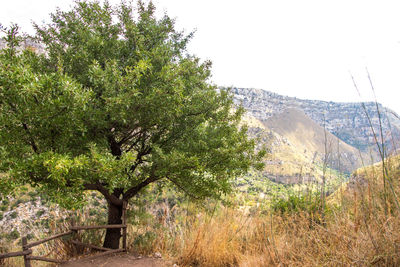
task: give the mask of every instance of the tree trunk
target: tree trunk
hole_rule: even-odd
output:
[[[108,248],[114,249],[118,249],[119,247],[120,240],[121,234],[121,229],[115,228],[117,229],[106,229],[106,234],[104,242],[103,247]],[[108,223],[109,225],[114,224],[122,224],[122,205],[118,206],[113,204],[109,201],[108,202]]]

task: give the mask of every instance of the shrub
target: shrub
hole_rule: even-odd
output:
[[[37,195],[39,194],[35,191],[31,191],[29,193],[28,191],[28,195],[32,198],[30,199],[35,200]]]
[[[27,234],[27,236],[26,236],[28,240],[30,240],[34,238],[34,235],[32,234]]]
[[[155,236],[157,235],[153,232],[148,231],[143,234],[138,234],[140,235],[136,236],[133,242],[134,246],[141,249],[143,251],[147,251],[151,250],[152,247],[154,242],[155,241],[157,236]]]
[[[19,232],[17,230],[13,230],[10,234],[8,234],[7,238],[11,240],[15,240],[19,238],[20,236]]]
[[[23,203],[23,200],[21,199],[16,200],[11,206],[11,209],[15,209],[19,204]]]
[[[93,206],[96,207],[100,206],[101,204],[99,201],[95,200],[93,202]]]
[[[45,210],[43,209],[39,210],[38,210],[36,214],[37,217],[41,217],[45,212]]]
[[[13,211],[10,215],[11,218],[14,219],[18,216],[18,212],[17,211]]]

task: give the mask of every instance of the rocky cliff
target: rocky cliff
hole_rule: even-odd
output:
[[[44,47],[40,44],[33,40],[29,38],[28,38],[26,39],[25,39],[21,42],[19,47],[18,48],[19,51],[26,49],[42,54],[44,53]],[[7,46],[7,42],[4,40],[0,38],[0,50],[6,48]]]
[[[378,110],[375,102],[359,103],[347,103],[331,102],[315,100],[305,100],[292,97],[284,96],[271,92],[259,89],[233,88],[234,100],[237,105],[241,104],[248,112],[248,113],[261,121],[265,121],[274,115],[280,113],[289,108],[293,108],[301,110],[310,118],[343,141],[352,146],[359,149],[363,152],[368,152],[372,149],[374,157],[377,157],[377,150],[374,133],[380,141],[381,128],[388,152],[393,151],[396,147],[392,144],[400,138],[400,120],[398,115],[393,111],[378,104]]]

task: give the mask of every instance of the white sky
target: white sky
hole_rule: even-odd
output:
[[[189,47],[190,51],[203,59],[210,59],[213,63],[213,81],[216,85],[261,88],[281,94],[303,98],[345,102],[371,99],[371,91],[364,68],[368,68],[375,86],[378,101],[400,114],[400,30],[400,1],[376,0],[233,0],[153,0],[160,12],[166,11],[169,16],[176,18],[178,29],[184,29],[188,32],[197,29],[196,34]],[[23,31],[32,32],[30,21],[41,22],[49,19],[48,14],[58,6],[62,9],[69,8],[73,0],[0,0],[0,22],[7,26],[11,22],[16,22],[21,26]],[[353,86],[349,73],[353,74],[359,85],[363,98],[359,97]],[[119,0],[111,0],[110,3],[119,3]]]

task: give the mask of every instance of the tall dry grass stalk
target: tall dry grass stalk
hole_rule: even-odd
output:
[[[164,224],[164,227],[148,227],[147,231],[153,232],[157,237],[149,248],[147,252],[161,251],[182,266],[379,266],[400,266],[400,207],[398,197],[400,190],[400,156],[388,157],[383,134],[381,112],[376,101],[380,129],[376,131],[372,126],[372,122],[364,104],[362,106],[369,122],[380,157],[381,162],[372,166],[362,168],[354,173],[351,180],[327,200],[325,208],[320,215],[323,220],[315,219],[313,213],[294,210],[284,213],[274,213],[270,210],[254,210],[250,212],[232,207],[222,207],[210,215],[205,212],[193,213],[185,218],[185,223],[179,220],[171,224]],[[141,248],[132,244],[131,249],[140,250]],[[368,73],[368,78],[374,91],[371,79]],[[358,89],[353,78],[354,86]]]
[[[153,233],[155,237],[147,247],[132,241],[140,235],[130,236],[130,250],[150,254],[158,251],[181,266],[345,266],[400,266],[400,223],[395,203],[384,195],[383,179],[378,175],[384,172],[370,168],[356,173],[351,184],[342,190],[339,205],[328,200],[324,224],[320,224],[306,212],[295,212],[279,214],[259,209],[251,212],[232,207],[220,207],[212,214],[205,212],[195,213],[195,208],[186,218],[170,223],[158,221],[152,225],[148,223],[145,231]],[[389,168],[395,190],[400,190],[398,181],[400,164],[387,163],[385,167]]]
[[[384,191],[382,163],[357,171],[348,185],[340,190],[342,194],[333,195],[338,201],[328,198],[324,224],[320,223],[308,212],[294,211],[283,213],[273,213],[267,208],[250,209],[211,203],[208,211],[199,209],[196,205],[163,205],[157,216],[142,217],[140,224],[129,224],[128,249],[132,252],[148,255],[159,252],[165,257],[181,266],[237,266],[241,267],[254,266],[400,266],[400,230],[399,211],[392,196],[385,196]],[[399,192],[400,156],[386,160],[385,166],[388,170],[394,189]],[[45,247],[38,247],[38,254],[54,253],[66,256],[72,253],[67,243],[55,243]],[[101,237],[101,233],[93,233],[93,236],[82,236],[83,239],[93,241]],[[69,225],[59,224],[54,226],[59,233]],[[88,217],[83,213],[80,220],[87,222]],[[22,263],[16,259],[11,266],[17,266]]]

